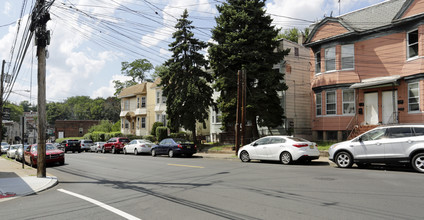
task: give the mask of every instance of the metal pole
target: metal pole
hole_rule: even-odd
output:
[[[22,129],[21,127],[22,135],[22,140],[21,138],[22,147],[22,160],[21,158],[22,165],[22,169],[24,169],[24,150],[25,152],[24,144],[25,146],[24,142],[25,144],[24,136],[25,138],[24,132],[25,128],[24,130],[25,124],[25,118],[23,115],[21,118]],[[16,155],[15,156],[16,158]]]
[[[3,122],[2,124],[3,116],[3,99],[4,81],[4,69],[6,61],[4,60],[3,59],[2,65],[2,69],[0,79],[1,80],[0,85],[0,143],[3,139],[3,134],[2,136],[3,130]]]
[[[242,82],[241,103],[241,146],[244,146],[245,144],[245,133],[246,115],[246,70],[242,70],[242,77],[241,82]]]
[[[237,155],[239,149],[240,141],[240,121],[241,117],[240,116],[241,100],[241,72],[242,71],[238,70],[237,75],[237,96],[236,105],[237,103],[236,112],[236,117],[235,136],[235,154]]]

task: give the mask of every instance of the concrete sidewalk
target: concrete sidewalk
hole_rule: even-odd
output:
[[[0,202],[2,202],[16,197],[34,194],[47,189],[56,185],[58,182],[57,178],[53,176],[48,176],[45,178],[37,178],[37,170],[26,165],[22,168],[22,164],[16,161],[9,160],[4,158],[0,157]]]

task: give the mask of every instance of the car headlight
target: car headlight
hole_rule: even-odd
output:
[[[333,149],[337,147],[338,145],[339,144],[334,144],[332,145],[331,145],[329,149]]]

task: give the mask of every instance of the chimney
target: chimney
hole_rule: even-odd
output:
[[[300,33],[298,37],[298,42],[296,42],[300,45],[303,45],[304,41],[304,37],[303,33]]]

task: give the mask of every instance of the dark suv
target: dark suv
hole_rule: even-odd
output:
[[[74,140],[70,139],[68,140],[66,140],[62,141],[59,148],[63,150],[66,154],[67,151],[72,151],[74,154],[77,151],[79,154],[81,151],[81,147],[78,140]]]

